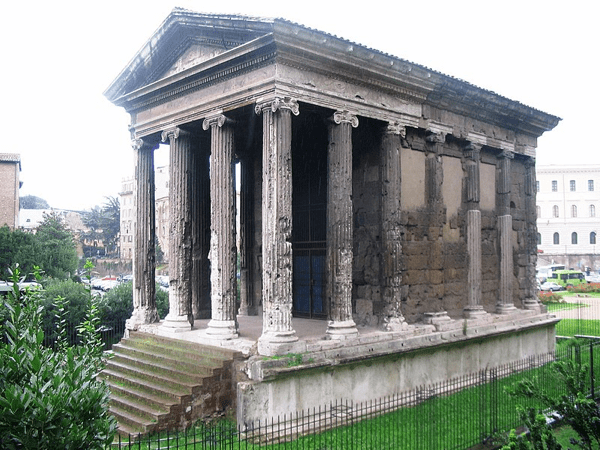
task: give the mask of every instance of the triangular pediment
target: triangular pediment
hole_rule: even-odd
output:
[[[105,96],[111,101],[168,76],[176,74],[213,58],[220,54],[272,32],[273,20],[252,18],[246,16],[201,14],[182,9],[176,7],[105,92]]]

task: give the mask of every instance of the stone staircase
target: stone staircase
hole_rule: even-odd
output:
[[[191,342],[139,332],[131,331],[128,337],[113,346],[114,357],[108,360],[106,368],[99,376],[107,381],[111,393],[110,410],[118,422],[118,431],[121,435],[134,434],[147,434],[155,431],[181,429],[200,418],[235,406],[236,397],[234,361],[241,358],[241,353],[226,349],[202,345]]]

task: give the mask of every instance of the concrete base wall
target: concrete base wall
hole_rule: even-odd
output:
[[[555,346],[555,319],[551,315],[534,323],[526,324],[508,321],[501,326],[464,329],[407,337],[403,342],[392,344],[388,342],[387,348],[397,347],[396,351],[380,352],[385,346],[367,346],[343,353],[338,352],[338,358],[316,353],[303,355],[303,363],[291,368],[287,362],[278,365],[265,360],[248,363],[247,372],[253,380],[238,383],[237,416],[239,424],[248,424],[253,421],[269,419],[310,408],[317,408],[337,400],[362,402],[410,390],[421,386],[439,382],[536,355],[553,351]]]

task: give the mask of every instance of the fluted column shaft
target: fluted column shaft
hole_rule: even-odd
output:
[[[339,111],[334,114],[329,127],[328,164],[327,238],[327,260],[329,271],[329,276],[327,282],[327,292],[329,308],[327,335],[332,338],[343,338],[357,335],[358,331],[352,317],[352,280],[353,258],[353,221],[352,198],[352,127],[358,127],[358,118],[346,111]]]
[[[237,253],[236,240],[234,170],[233,162],[234,146],[234,135],[233,128],[224,115],[204,119],[203,128],[211,130],[211,168],[210,173],[211,221],[210,259],[211,263],[211,320],[208,325],[207,335],[221,339],[232,339],[238,337],[238,325],[236,317],[237,290],[236,279],[236,259]]]
[[[170,173],[169,196],[170,218],[169,243],[169,274],[170,278],[169,295],[169,313],[165,319],[163,326],[178,330],[190,329],[192,316],[191,299],[192,249],[191,191],[190,174],[192,166],[192,134],[179,128],[163,132],[163,141],[169,141],[170,147]]]
[[[154,163],[154,151],[157,145],[149,143],[141,139],[136,139],[132,143],[135,153],[135,210],[134,237],[133,272],[133,304],[134,308],[131,318],[127,320],[126,325],[128,329],[137,329],[139,325],[157,322],[159,318],[156,307],[155,286],[155,190]]]
[[[298,105],[295,100],[277,98],[256,106],[256,112],[263,114],[263,180],[262,209],[263,281],[262,289],[263,305],[263,329],[258,348],[260,354],[275,354],[287,351],[288,345],[298,339],[292,326],[292,246],[291,242],[292,222],[292,169],[291,164],[292,114],[299,115]]]
[[[536,310],[541,311],[541,305],[537,296],[536,276],[537,254],[537,222],[536,199],[536,183],[535,158],[529,158],[525,163],[525,198],[526,220],[526,229],[525,233],[526,239],[527,263],[526,272],[526,279],[527,291],[524,303],[525,309]]]
[[[499,211],[498,223],[498,227],[500,246],[500,269],[499,294],[496,311],[501,314],[509,313],[515,309],[513,302],[513,247],[512,238],[513,234],[512,219],[510,208],[511,178],[510,174],[511,170],[511,160],[515,157],[512,152],[505,151],[499,155],[500,161],[499,186],[498,191],[500,203],[498,207]]]
[[[382,142],[382,202],[383,254],[384,301],[386,302],[385,308],[384,327],[387,331],[395,331],[406,328],[406,322],[401,311],[401,285],[402,277],[400,263],[402,254],[401,237],[401,166],[400,162],[401,140],[406,131],[404,127],[394,124],[389,124],[383,135]]]

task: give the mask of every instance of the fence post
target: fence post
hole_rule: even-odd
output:
[[[593,399],[595,398],[594,379],[594,360],[593,353],[594,355],[593,347],[594,343],[590,340],[590,382],[591,398]]]

